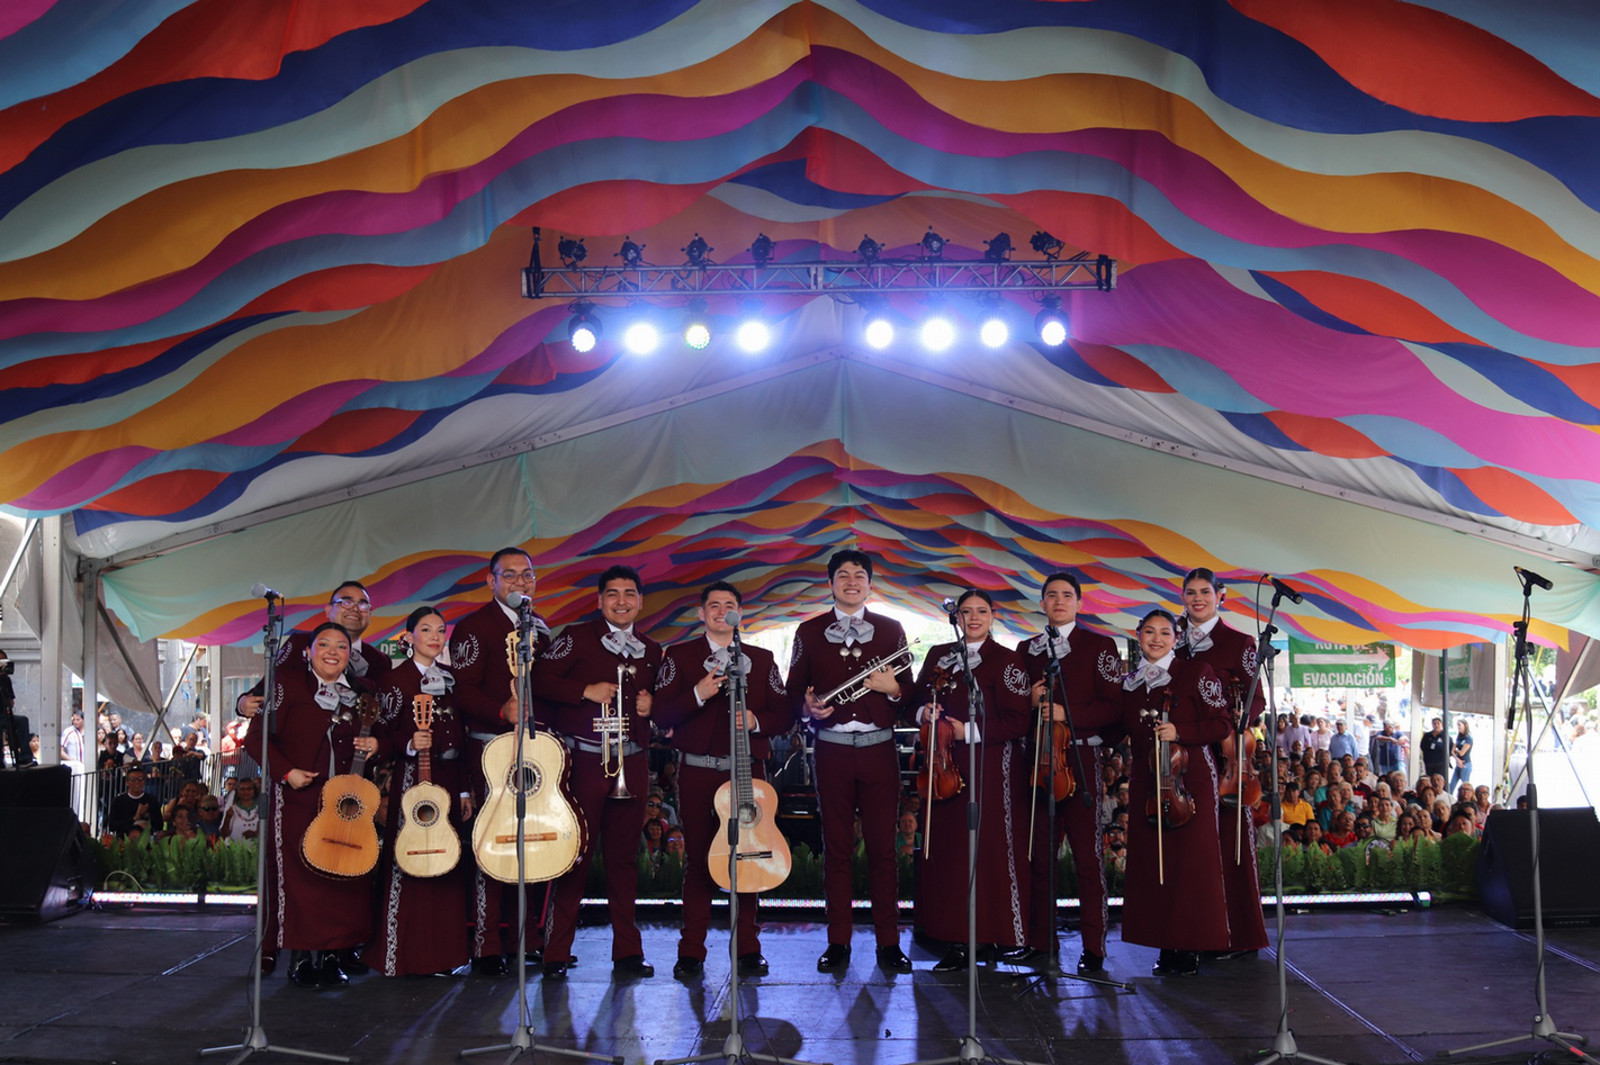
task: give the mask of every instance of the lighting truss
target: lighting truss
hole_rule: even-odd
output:
[[[535,227],[532,257],[522,273],[522,296],[531,299],[574,299],[813,294],[852,300],[862,293],[1049,293],[1080,289],[1110,291],[1116,287],[1117,261],[1108,256],[1083,253],[1064,259],[1019,260],[924,258],[909,260],[769,262],[764,265],[704,262],[700,265],[654,266],[638,261],[631,265],[586,265],[567,248],[559,266],[544,267],[540,258],[540,231]]]

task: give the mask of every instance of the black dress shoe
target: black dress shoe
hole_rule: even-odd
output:
[[[338,952],[332,951],[321,952],[321,958],[317,967],[319,972],[322,986],[327,987],[341,987],[349,984],[349,977],[341,966]]]
[[[762,954],[758,951],[739,955],[737,960],[739,975],[743,977],[761,977],[769,974],[769,964]]]
[[[321,976],[319,970],[313,963],[311,953],[303,951],[292,951],[291,956],[291,963],[288,979],[293,986],[310,989],[321,987]]]
[[[546,961],[542,967],[542,978],[547,981],[561,981],[566,979],[570,963],[565,961],[558,961],[554,962]]]
[[[704,972],[704,960],[696,958],[680,956],[675,963],[673,970],[673,977],[679,979],[692,979],[701,977]]]
[[[642,955],[632,955],[614,960],[613,967],[613,978],[639,979],[652,977],[655,973],[652,965],[646,961]]]
[[[539,949],[530,949],[525,952],[525,965],[536,968],[542,967],[543,961],[543,952]]]
[[[1001,952],[1000,957],[1002,961],[1012,964],[1023,965],[1031,965],[1049,956],[1046,951],[1028,946],[1020,946]]]
[[[1077,972],[1081,975],[1099,974],[1104,972],[1104,957],[1091,951],[1085,950],[1081,955],[1077,965]]]
[[[956,945],[949,948],[941,959],[932,968],[932,972],[953,972],[968,969],[969,955],[965,945]]]
[[[877,948],[876,954],[878,966],[883,970],[896,973],[909,973],[913,971],[912,963],[898,945],[885,945]]]
[[[509,967],[504,957],[497,954],[473,959],[471,966],[472,972],[479,975],[494,977],[506,976],[509,972]]]
[[[359,948],[351,948],[337,952],[339,967],[349,976],[363,975],[370,972],[370,966],[361,959]]]
[[[818,958],[817,965],[818,972],[840,972],[848,967],[852,949],[847,945],[834,944],[830,943],[824,953]]]
[[[259,963],[259,968],[262,975],[270,975],[275,971],[277,960],[277,955],[273,953],[263,953],[260,958]]]
[[[1189,976],[1198,974],[1198,952],[1162,950],[1152,971],[1154,975],[1171,976]]]

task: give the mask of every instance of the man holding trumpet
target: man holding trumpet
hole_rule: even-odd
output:
[[[824,851],[824,892],[829,945],[817,961],[819,972],[842,972],[848,967],[853,919],[852,862],[855,818],[859,815],[866,851],[877,964],[887,971],[909,973],[913,967],[899,945],[896,864],[894,838],[900,784],[893,732],[904,691],[897,674],[909,672],[911,656],[902,627],[890,618],[865,609],[872,582],[872,559],[860,550],[841,550],[831,557],[827,569],[835,608],[797,626],[787,687],[796,708],[815,731],[816,782]]]
[[[543,975],[546,980],[564,979],[573,961],[571,952],[590,861],[597,845],[602,848],[613,937],[613,976],[621,979],[652,977],[654,969],[645,959],[636,919],[637,853],[646,813],[649,729],[653,690],[663,654],[659,643],[635,632],[633,623],[642,606],[642,582],[636,570],[621,565],[609,567],[598,580],[600,619],[569,625],[534,666],[534,688],[539,720],[554,730],[569,750],[568,791],[586,826],[585,846],[575,866],[554,883],[552,904],[546,924]]]

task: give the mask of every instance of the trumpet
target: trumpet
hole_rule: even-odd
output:
[[[861,697],[867,690],[864,682],[872,673],[887,668],[898,674],[908,669],[920,644],[910,644],[880,659],[874,659],[861,670],[842,684],[821,696],[820,701],[826,705],[852,702]]]
[[[613,778],[615,782],[609,798],[616,799],[628,799],[633,797],[626,784],[625,769],[625,748],[629,735],[629,726],[623,707],[623,683],[625,675],[631,668],[618,664],[616,690],[613,700],[596,719],[595,727],[601,738],[602,769],[606,777]]]

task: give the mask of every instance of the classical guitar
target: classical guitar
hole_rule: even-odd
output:
[[[406,789],[400,799],[401,820],[395,839],[395,861],[401,870],[414,877],[425,878],[443,875],[456,867],[461,853],[460,839],[448,816],[452,798],[442,787],[431,781],[431,751],[422,750],[417,752],[419,782]],[[430,731],[435,713],[434,696],[424,693],[413,697],[413,717],[416,728],[421,731]]]
[[[332,876],[349,877],[370,873],[378,861],[380,842],[374,821],[380,802],[380,793],[376,785],[364,776],[366,753],[357,750],[349,772],[332,777],[323,785],[319,797],[319,811],[303,837],[301,849],[304,859],[312,868]],[[364,693],[358,697],[355,711],[360,724],[360,737],[368,737],[379,710],[376,700]]]
[[[532,731],[531,724],[519,750],[515,731],[497,736],[483,747],[482,768],[489,791],[473,825],[473,850],[483,874],[510,884],[518,880],[518,852],[522,854],[526,882],[551,881],[576,865],[585,838],[582,822],[561,788],[566,770],[566,748],[549,733]],[[514,631],[507,636],[507,653],[514,680],[521,678]],[[517,795],[525,796],[525,809],[519,833]]]
[[[740,892],[765,892],[783,883],[791,870],[791,853],[787,842],[776,826],[778,803],[776,791],[767,781],[753,778],[748,730],[739,728],[735,730],[732,780],[722,783],[713,798],[713,804],[720,821],[708,854],[709,870],[714,881],[725,891],[730,890],[730,822],[737,817],[738,826],[737,861],[737,885]]]

